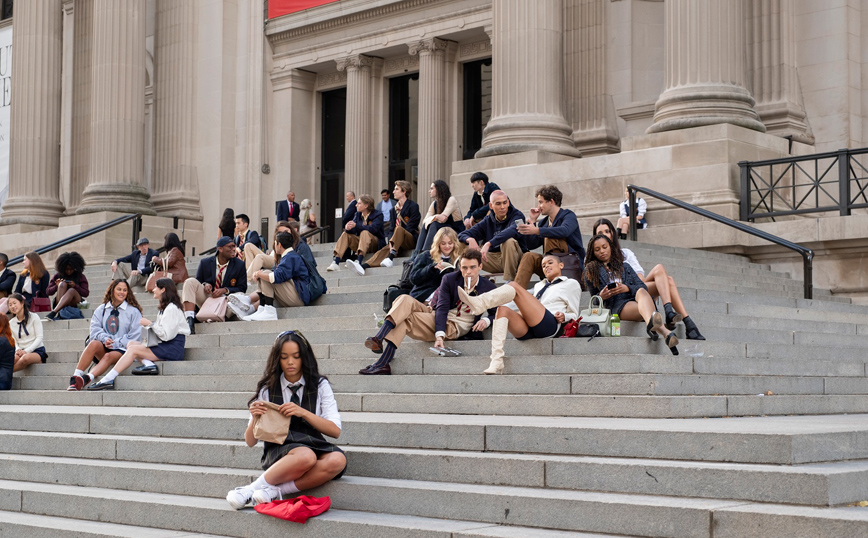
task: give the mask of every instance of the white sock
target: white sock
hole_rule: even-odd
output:
[[[270,485],[265,478],[265,471],[264,473],[254,481],[251,485],[254,489],[261,489],[265,487]]]
[[[299,492],[300,491],[296,486],[295,481],[290,481],[279,485],[278,488],[282,495],[287,495]]]
[[[185,311],[185,314],[186,318],[194,318],[194,314],[196,314],[192,311]]]
[[[114,380],[119,374],[116,370],[112,369],[111,371],[102,378],[101,382],[110,382]]]
[[[80,369],[76,369],[74,373],[75,376],[82,376],[84,375],[84,371]]]
[[[149,360],[145,359],[141,359],[141,362],[143,366],[154,366],[155,363]]]

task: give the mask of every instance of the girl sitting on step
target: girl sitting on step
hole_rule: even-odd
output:
[[[94,312],[90,325],[89,341],[81,355],[74,373],[70,379],[68,391],[79,391],[117,362],[126,351],[129,343],[140,341],[142,328],[139,322],[142,318],[142,309],[127,281],[122,278],[111,282],[104,295],[103,302]],[[97,363],[88,374],[83,371],[93,362]]]
[[[588,244],[583,275],[585,287],[592,296],[598,295],[603,299],[605,307],[611,310],[611,314],[618,314],[621,320],[632,321],[643,321],[647,324],[646,331],[650,338],[656,342],[658,335],[663,335],[666,343],[673,355],[678,355],[677,344],[677,337],[664,326],[663,318],[656,308],[646,286],[629,265],[624,263],[623,255],[620,249],[616,249],[612,240],[605,235],[595,235]]]
[[[35,314],[30,312],[28,305],[24,296],[19,293],[12,293],[6,302],[11,314],[10,325],[16,348],[15,357],[14,371],[19,371],[32,364],[40,362],[45,363],[48,355],[43,344],[43,333],[42,320]]]
[[[698,340],[706,340],[687,312],[674,280],[666,271],[665,267],[661,264],[656,264],[646,276],[644,270],[632,250],[620,247],[619,238],[612,223],[607,219],[603,218],[596,221],[592,229],[595,235],[599,234],[607,236],[613,243],[615,249],[622,251],[624,263],[628,264],[645,284],[653,299],[660,296],[666,316],[665,325],[669,331],[675,330],[675,324],[680,321],[684,321],[687,339]]]
[[[458,260],[464,249],[464,245],[459,242],[457,233],[452,228],[446,227],[436,231],[431,250],[422,252],[415,256],[409,277],[413,287],[409,294],[415,299],[421,302],[426,302],[439,287],[443,276],[453,270],[449,266],[457,268]]]
[[[170,278],[161,278],[156,281],[154,296],[159,302],[159,312],[155,321],[151,321],[144,317],[140,319],[139,324],[148,329],[148,342],[130,341],[126,350],[112,370],[97,383],[87,388],[87,390],[114,390],[114,379],[135,361],[141,361],[143,365],[132,370],[134,375],[159,375],[159,370],[154,362],[180,360],[184,358],[185,339],[190,332],[175,283]]]
[[[291,418],[288,436],[282,444],[265,442],[261,463],[265,472],[250,484],[236,488],[228,493],[226,498],[232,508],[241,509],[251,501],[255,504],[266,503],[278,498],[316,487],[342,476],[346,470],[347,460],[341,449],[325,440],[324,435],[337,439],[341,432],[341,421],[332,389],[327,379],[319,374],[316,358],[306,338],[299,331],[285,331],[276,338],[269,355],[263,377],[258,383],[256,392],[249,402],[250,419],[245,434],[245,441],[250,448],[258,443],[254,433],[254,418],[266,413],[265,401],[280,405],[280,413]]]
[[[15,346],[8,317],[4,314],[0,312],[0,390],[10,390],[12,385],[13,371],[15,359]]]

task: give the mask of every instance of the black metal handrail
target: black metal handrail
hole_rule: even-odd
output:
[[[38,254],[44,254],[108,229],[132,220],[133,221],[132,244],[134,249],[142,227],[142,214],[129,214],[117,218],[50,244],[33,250]],[[24,256],[21,255],[9,260],[7,266],[11,266],[23,262]]]
[[[629,208],[636,208],[636,192],[640,192],[670,204],[736,229],[771,242],[797,252],[803,257],[804,281],[804,297],[812,300],[812,262],[814,254],[813,250],[803,246],[757,229],[745,224],[722,216],[704,209],[649,189],[632,185],[628,185]],[[632,241],[636,241],[637,233],[636,210],[631,210],[629,215],[630,221],[630,237]]]
[[[757,161],[742,161],[738,163],[740,168],[741,198],[739,219],[743,221],[753,221],[758,218],[770,218],[774,221],[778,217],[837,211],[842,216],[850,215],[853,209],[868,208],[868,167],[856,158],[868,154],[868,148],[852,149],[845,148],[838,151]]]

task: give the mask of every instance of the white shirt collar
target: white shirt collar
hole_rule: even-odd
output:
[[[563,279],[569,278],[563,275],[561,275],[557,277],[552,281],[550,282],[552,283],[556,281],[565,280]],[[546,282],[549,282],[548,279],[545,279]]]
[[[281,254],[281,258],[285,256],[290,252],[291,252],[294,250],[291,246],[290,248],[288,248]]]
[[[292,384],[286,379],[285,375],[281,374],[280,377],[281,390],[284,391]],[[303,388],[305,384],[305,379],[303,375],[295,384],[301,384]]]
[[[118,307],[121,310],[126,310],[128,305],[127,301],[123,301]],[[105,308],[109,309],[113,308],[112,304],[110,301],[105,304]]]

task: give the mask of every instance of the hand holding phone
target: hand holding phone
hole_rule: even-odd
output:
[[[611,282],[607,285],[607,289],[612,290],[613,290],[617,287],[618,283],[616,282]]]

